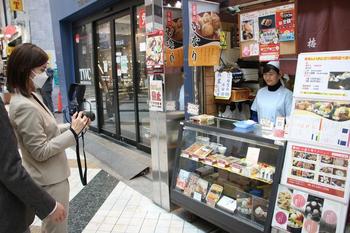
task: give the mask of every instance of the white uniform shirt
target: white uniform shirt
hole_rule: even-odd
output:
[[[250,109],[257,112],[259,124],[263,119],[264,121],[268,120],[274,124],[277,117],[281,116],[282,117],[286,117],[290,115],[292,106],[292,92],[285,87],[281,86],[280,88],[275,91],[269,91],[267,87],[261,88],[258,92],[254,101]]]

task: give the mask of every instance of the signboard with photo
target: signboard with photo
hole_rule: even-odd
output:
[[[306,98],[329,99],[345,101],[350,101],[350,51],[337,51],[333,52],[307,53],[298,55],[298,61],[296,75],[296,79],[294,91],[294,95],[297,97]]]
[[[304,99],[297,99],[294,101],[292,114],[290,118],[290,125],[288,135],[288,140],[299,141],[321,146],[328,146],[333,148],[344,149],[350,152],[350,114],[349,116],[350,108],[350,102],[338,101],[323,101]]]
[[[202,1],[190,0],[188,4],[189,10],[190,33],[188,58],[190,66],[213,66],[219,64],[220,56],[220,39],[221,21],[219,15],[219,4],[217,3]]]
[[[182,13],[181,9],[177,8],[170,8],[164,7],[164,13],[165,17],[164,18],[166,27],[165,34],[165,57],[166,65],[170,67],[179,67],[183,66],[183,59],[184,55],[183,50],[183,30]]]
[[[316,195],[311,195],[305,192],[290,189],[283,185],[279,185],[278,191],[272,223],[272,227],[285,230],[291,233],[343,233],[345,228],[343,223],[346,219],[347,206],[334,201],[322,198]]]
[[[348,179],[350,170],[349,165],[350,153],[346,153],[336,150],[325,149],[323,148],[311,146],[299,143],[289,143],[287,149],[284,167],[285,171],[282,177],[281,183],[316,195],[337,201],[347,203],[349,199],[349,183]]]

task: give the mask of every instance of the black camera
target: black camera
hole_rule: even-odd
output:
[[[70,85],[68,96],[69,100],[68,110],[70,116],[77,112],[83,111],[83,115],[84,115],[90,119],[92,121],[96,120],[95,119],[95,115],[91,110],[91,104],[87,101],[84,98],[86,87],[87,86],[80,84],[74,83]],[[90,104],[90,110],[86,110],[84,107],[84,103],[86,103]]]

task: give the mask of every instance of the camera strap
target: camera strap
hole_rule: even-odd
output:
[[[83,150],[84,162],[84,172],[83,172],[81,163],[80,154],[79,137],[77,136],[75,136],[76,144],[76,151],[77,161],[80,178],[81,181],[84,186],[87,184],[87,166],[85,150],[84,132],[81,133]]]

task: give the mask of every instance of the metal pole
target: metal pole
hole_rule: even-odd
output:
[[[9,25],[8,24],[7,15],[6,4],[6,0],[1,1],[3,2],[4,17],[5,19],[5,26]]]

